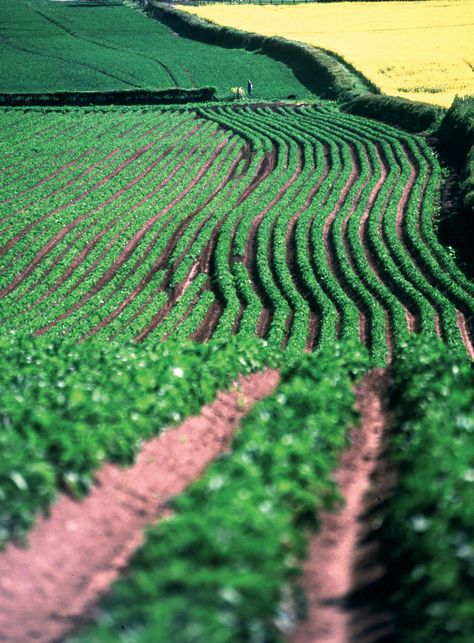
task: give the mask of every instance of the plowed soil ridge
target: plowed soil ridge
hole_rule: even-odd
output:
[[[231,438],[241,419],[254,402],[270,394],[278,383],[277,371],[267,371],[240,378],[239,383],[228,393],[220,393],[214,403],[203,407],[200,415],[188,419],[181,425],[147,442],[141,449],[134,465],[127,468],[107,464],[99,472],[91,492],[81,503],[63,495],[53,507],[48,518],[39,518],[29,537],[27,550],[11,544],[0,555],[0,641],[7,643],[49,643],[60,640],[94,611],[94,606],[118,575],[143,539],[143,528],[168,513],[167,502],[201,474],[208,463],[220,453],[229,448]]]

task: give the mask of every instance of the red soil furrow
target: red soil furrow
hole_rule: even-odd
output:
[[[162,252],[151,268],[129,295],[105,318],[85,335],[83,339],[91,336],[102,329],[122,313],[125,308],[141,293],[151,280],[158,270],[162,269],[172,251],[168,244],[164,252]],[[195,216],[214,199],[221,189],[230,179],[233,174],[234,169],[240,160],[240,154],[232,164],[230,170],[205,201],[196,208],[185,220],[182,225],[173,235],[171,241],[173,247],[179,239],[181,235],[181,230],[184,230],[190,220]],[[152,249],[156,240],[164,228],[170,220],[169,219],[156,235],[129,273],[118,285],[110,296],[119,291],[128,279],[135,271],[145,261]],[[217,176],[220,169],[225,161],[225,157],[212,174],[211,178],[207,182],[205,188]],[[160,289],[165,288],[172,275],[171,268],[168,277],[163,283]],[[226,158],[230,155],[234,147],[234,145],[228,147]]]
[[[163,254],[161,262],[163,266],[167,265],[172,254],[176,247],[182,232],[188,227],[193,218],[212,202],[225,186],[233,182],[235,175],[236,168],[242,158],[242,152],[240,152],[218,184],[213,190],[210,196],[204,201],[189,215],[185,219],[171,239]],[[169,269],[169,274],[165,283],[168,283],[174,270],[188,253],[199,234],[204,226],[216,211],[218,207],[210,211],[208,216],[204,220],[200,222],[184,250],[174,262],[172,266],[167,266]],[[237,143],[233,143],[228,149],[225,156],[215,169],[212,174],[203,186],[203,192],[211,185],[218,176],[223,165],[234,149]],[[228,194],[228,199],[236,188],[237,183],[234,184]],[[215,230],[220,227],[217,223]]]
[[[128,184],[91,211],[83,214],[65,226],[38,251],[29,265],[19,274],[15,278],[11,283],[0,292],[0,297],[6,296],[17,288],[38,266],[41,262],[60,241],[80,223],[91,215],[109,204],[134,185],[140,180],[141,176],[139,175]],[[11,244],[12,240],[15,244],[21,236],[17,235],[3,247],[5,247]],[[33,223],[26,227],[30,228],[35,224]],[[39,218],[43,220],[47,215]],[[154,146],[150,143],[150,147]]]
[[[263,156],[255,175],[248,187],[243,192],[237,201],[236,208],[253,193],[257,189],[259,185],[263,183],[272,171],[274,167],[274,159],[271,151]]]
[[[28,272],[27,276],[36,268],[39,262],[49,253],[52,244],[54,245],[87,217],[97,212],[102,208],[107,206],[135,185],[147,174],[152,171],[157,164],[170,152],[168,147],[157,159],[125,186],[109,197],[103,202],[92,210],[86,213],[69,224],[59,232],[57,237],[49,241],[47,245],[38,253],[34,261],[26,270]],[[155,188],[129,210],[133,211],[154,195],[171,177],[170,174],[161,185]],[[188,132],[184,138],[187,138],[196,132],[199,126]],[[18,287],[18,285],[9,284],[12,289]],[[154,141],[149,147],[156,145],[158,141]],[[54,287],[55,290],[62,282],[61,282]],[[18,281],[22,275],[18,275],[17,280]],[[175,169],[178,171],[179,167]]]
[[[2,273],[9,269],[12,266],[18,263],[18,262],[28,251],[32,244],[30,239],[30,241],[23,250],[17,252],[13,258],[9,261],[4,263],[0,271]],[[114,152],[108,155],[101,160],[101,162],[114,155],[119,150],[115,150]],[[45,229],[43,227],[35,237],[35,241],[38,236],[44,235]],[[100,164],[98,163],[85,170],[84,174],[93,169]],[[13,222],[10,226],[5,229],[6,232],[14,224]],[[17,214],[21,211],[19,210],[14,214]],[[26,209],[26,207],[21,209],[21,210]],[[84,215],[81,220],[85,218]],[[95,210],[91,211],[92,214]],[[9,215],[10,217],[14,215]]]
[[[438,282],[435,275],[425,266],[416,251],[412,250],[410,244],[405,238],[406,232],[403,226],[405,213],[409,196],[416,177],[417,171],[412,153],[408,150],[405,150],[406,159],[410,166],[410,179],[408,183],[409,188],[405,190],[397,208],[396,227],[397,235],[404,247],[407,254],[419,272],[434,289],[443,293],[457,308],[459,302],[453,301],[449,295],[444,293],[444,288]],[[473,346],[469,331],[469,326],[466,322],[463,312],[457,309],[456,314],[458,329],[467,351],[471,357],[472,346]],[[419,214],[430,176],[428,171],[418,197],[418,214]],[[436,332],[439,337],[443,338],[443,332],[441,326],[439,311],[434,308],[434,304],[432,304],[434,311]],[[420,233],[420,216],[417,217],[417,228]]]
[[[136,151],[136,152],[121,163],[111,172],[105,177],[84,192],[70,200],[66,203],[57,207],[32,221],[6,243],[4,246],[0,247],[0,258],[9,250],[36,225],[40,223],[46,219],[80,201],[104,185],[150,149],[156,144],[152,142]],[[118,148],[109,154],[112,155],[121,150]]]
[[[368,532],[367,515],[369,507],[372,511],[380,507],[390,490],[386,479],[381,486],[374,478],[380,468],[392,417],[387,410],[387,378],[382,369],[376,369],[364,377],[356,388],[357,405],[361,415],[361,427],[351,431],[351,446],[343,453],[339,467],[333,475],[343,499],[343,506],[335,513],[321,512],[318,517],[321,529],[310,541],[309,556],[305,566],[301,584],[306,594],[308,602],[308,618],[298,624],[288,638],[291,643],[376,643],[391,633],[390,615],[378,610],[374,602],[371,610],[367,610],[367,604],[360,600],[356,603],[354,597],[382,578],[383,570],[377,563],[373,547],[369,559],[365,540]],[[365,565],[363,571],[361,563],[364,559]]]
[[[47,172],[51,166],[51,160],[57,160],[64,156],[78,153],[75,149],[67,148],[47,158],[41,157],[36,165],[34,165],[30,154],[27,160],[28,168],[21,174],[17,174],[23,162],[19,160],[7,168],[0,168],[0,173],[2,173],[2,188],[5,189],[14,186],[35,174],[38,174],[42,168],[45,168]],[[15,172],[13,176],[9,176],[7,181],[6,171],[14,167]],[[2,220],[0,217],[0,223]]]
[[[296,247],[296,240],[295,236],[297,219],[312,205],[313,200],[318,193],[329,172],[328,155],[328,151],[325,146],[325,165],[317,180],[316,184],[309,190],[307,198],[302,206],[291,218],[288,225],[286,237],[286,261],[295,286],[300,293],[311,305],[308,335],[306,346],[306,350],[313,350],[317,338],[319,319],[316,311],[317,307],[312,294],[307,288],[298,275],[298,266],[295,265]],[[315,169],[314,158],[313,160],[313,166]],[[325,197],[328,198],[329,190]]]
[[[123,212],[101,229],[94,237],[75,257],[66,270],[47,291],[27,309],[30,310],[43,301],[65,283],[74,272],[84,261],[94,249],[102,237],[106,234],[125,216],[129,216],[131,212],[137,209],[138,205],[136,204],[123,213]],[[69,294],[80,285],[82,279],[86,278],[100,262],[110,249],[134,221],[131,218],[127,223],[113,238],[107,245],[106,249],[103,252],[89,268],[85,275],[66,293]],[[155,168],[170,151],[168,147],[157,159],[138,175],[126,186],[116,193],[117,198],[130,189],[135,185]],[[182,166],[176,166],[170,174],[144,198],[150,198],[162,188]],[[78,236],[66,247],[66,252],[73,248]],[[69,231],[63,228],[64,235],[68,233],[73,228],[71,227]],[[97,221],[92,221],[88,228],[95,225]],[[143,205],[144,199],[139,200],[139,205]],[[85,229],[79,236],[79,237],[87,231]],[[96,209],[89,213],[90,214],[95,213]],[[47,276],[47,271],[41,277]],[[72,222],[71,226],[76,222]]]
[[[165,207],[145,222],[140,229],[127,243],[124,248],[114,261],[112,266],[104,272],[91,289],[86,293],[71,307],[66,311],[57,317],[51,322],[36,331],[36,334],[42,334],[80,308],[94,295],[98,292],[111,280],[122,265],[126,263],[145,235],[161,217],[165,215],[191,191],[207,171],[219,154],[222,148],[227,144],[225,140],[213,147],[213,153],[200,169],[196,176],[187,184],[186,188]],[[188,157],[199,147],[197,145],[189,152]]]
[[[317,345],[318,333],[320,325],[320,315],[313,310],[310,310],[310,319],[309,324],[308,335],[306,344],[305,349],[306,352],[312,352],[317,349]]]
[[[353,258],[352,253],[347,235],[347,228],[350,217],[354,214],[356,208],[360,201],[362,193],[366,186],[367,186],[373,175],[373,169],[371,165],[367,177],[359,189],[351,205],[351,207],[344,219],[341,226],[341,237],[347,259],[352,270],[358,277],[365,288],[368,289],[362,276],[358,272],[357,267]],[[365,344],[368,344],[369,337],[368,320],[367,322],[366,314],[359,315],[358,326],[359,339]],[[365,304],[357,298],[356,302],[360,310],[361,309],[365,308]],[[367,154],[364,147],[364,152],[367,159]]]
[[[383,273],[383,267],[379,268],[378,261],[373,255],[370,249],[370,245],[368,227],[368,218],[373,208],[373,200],[370,203],[370,211],[363,215],[359,232],[359,237],[368,263],[377,279],[388,288],[390,288],[386,281],[386,277]],[[380,210],[380,218],[378,228],[380,237],[383,241],[383,233],[382,229],[383,221],[392,193],[398,181],[400,172],[399,171],[388,191],[387,197]],[[400,303],[403,308],[409,332],[415,332],[417,328],[417,321],[415,316],[403,301],[399,299]],[[387,164],[383,157],[378,146],[375,144],[375,151],[379,161],[379,165],[381,172],[380,186],[384,183],[388,174],[388,169]],[[387,346],[391,346],[389,335],[386,335],[387,339]],[[373,195],[375,200],[376,194]]]
[[[469,327],[465,315],[461,311],[457,310],[456,312],[457,322],[461,336],[467,352],[471,360],[474,360],[474,345],[469,333]]]
[[[64,258],[70,250],[76,246],[80,239],[93,228],[96,223],[95,221],[91,221],[87,226],[78,232],[70,242],[57,256],[41,274],[41,280],[44,281],[54,269]],[[39,283],[39,280],[31,284],[26,291],[19,295],[17,299],[21,299],[35,290]],[[49,290],[48,293],[36,299],[26,310],[30,311],[52,293]]]
[[[188,484],[200,476],[210,461],[229,448],[231,438],[241,419],[254,402],[270,394],[278,384],[278,373],[268,370],[263,373],[242,377],[238,386],[229,393],[220,393],[213,404],[204,406],[199,416],[188,419],[182,425],[148,441],[140,451],[135,464],[127,469],[107,464],[98,472],[96,485],[81,503],[63,495],[52,508],[49,518],[39,518],[29,537],[29,549],[22,549],[12,544],[0,556],[0,640],[10,643],[38,642],[43,643],[64,639],[68,633],[93,615],[98,601],[120,574],[133,553],[143,543],[143,531],[146,526],[169,514],[167,504],[172,497],[182,492]]]
[[[195,295],[183,315],[183,316],[178,319],[171,330],[162,337],[162,341],[168,340],[179,328],[187,319],[192,312],[194,308],[197,304],[205,291],[210,289],[206,283]],[[193,275],[192,279],[186,280],[189,283],[185,283],[183,290],[183,294],[196,275]],[[190,271],[193,272],[193,269]]]
[[[177,173],[183,166],[199,149],[199,145],[195,145],[186,156],[183,161],[176,165],[170,173],[156,186],[136,203],[128,209],[127,216],[145,203],[159,192]],[[82,281],[90,275],[102,261],[116,242],[131,224],[131,219],[122,230],[116,234],[106,247],[87,270],[80,280],[76,281],[73,285],[67,292],[65,296],[69,295],[77,288],[81,285]],[[130,272],[141,265],[155,244],[156,240],[168,223],[168,221],[162,225],[152,241],[139,258]],[[195,160],[188,170],[192,171],[199,161]],[[127,276],[124,281],[128,280],[128,274]]]
[[[279,189],[277,193],[259,214],[257,214],[253,220],[247,239],[246,247],[243,262],[246,266],[249,273],[252,277],[251,282],[256,293],[262,301],[263,307],[257,326],[257,331],[266,333],[271,317],[271,305],[258,271],[257,262],[257,243],[256,243],[259,227],[263,219],[275,206],[283,197],[287,190],[295,181],[302,171],[302,155],[301,148],[298,146],[298,162],[293,173]],[[270,267],[272,265],[271,258],[267,253],[271,253],[271,246],[266,250]],[[289,160],[289,149],[286,147],[287,161]],[[270,244],[273,234],[273,230],[269,234]]]
[[[368,236],[368,220],[373,208],[374,202],[387,178],[387,169],[379,153],[377,147],[374,148],[379,159],[380,177],[377,181],[367,201],[367,205],[359,223],[359,237],[360,245],[365,255],[367,262],[373,273],[380,283],[385,284],[379,270],[377,263],[374,259],[370,251],[370,246],[367,240]],[[393,349],[392,342],[392,329],[393,324],[387,309],[383,307],[384,311],[385,325],[385,333],[387,348],[387,359],[390,363]],[[405,316],[408,318],[410,314],[405,308]],[[373,175],[374,169],[371,164],[371,171]]]
[[[120,165],[115,170],[93,186],[88,190],[72,200],[47,213],[33,223],[37,223],[45,218],[62,210],[88,195],[95,190],[99,188],[125,168],[132,162],[141,156],[147,151],[158,144],[162,140],[166,138],[175,130],[177,125],[166,132],[161,136],[135,152],[134,155],[125,161]],[[109,159],[122,149],[117,148],[105,156],[100,161],[84,171],[77,179],[88,173],[104,161]],[[181,137],[181,141],[187,139],[193,135],[196,131],[202,127],[204,123],[199,123]],[[27,206],[9,215],[3,219],[9,218],[31,206]],[[66,185],[54,193],[55,194],[63,190]],[[2,252],[2,248],[0,248],[0,257]],[[112,200],[117,197],[111,196]]]
[[[350,149],[352,162],[351,173],[347,180],[333,209],[326,219],[323,228],[323,240],[328,266],[337,281],[341,282],[341,276],[337,264],[337,258],[333,257],[330,239],[330,232],[334,220],[345,201],[348,193],[356,181],[359,173],[358,165],[352,148]],[[337,329],[337,335],[341,330],[341,311],[336,307],[338,316]],[[362,314],[359,310],[359,319]],[[341,283],[341,287],[344,291],[344,287]]]
[[[190,339],[200,342],[206,342],[210,340],[213,332],[214,331],[223,312],[223,307],[219,302],[215,301],[211,305],[202,322],[198,328],[190,337]]]
[[[168,315],[172,309],[188,288],[199,272],[199,263],[197,260],[190,270],[186,279],[174,287],[170,296],[165,304],[145,327],[134,337],[134,341],[139,342],[147,338],[159,325]]]
[[[87,157],[95,151],[94,148],[89,148],[91,149],[87,150],[74,159],[56,169],[56,170],[40,180],[32,186],[18,193],[13,196],[6,199],[0,200],[0,204],[9,203],[41,186],[53,179],[66,170],[71,167],[78,164],[80,160]],[[3,217],[0,221],[4,221]]]
[[[122,326],[116,331],[109,335],[109,339],[111,340],[115,339],[118,335],[128,328],[135,320],[138,316],[142,314],[147,307],[151,305],[154,300],[157,296],[159,292],[163,292],[160,284],[159,286],[154,289],[151,294],[147,296],[145,300],[139,307],[127,320],[123,322]]]

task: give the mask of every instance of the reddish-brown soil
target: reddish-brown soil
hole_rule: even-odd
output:
[[[142,448],[134,465],[128,468],[106,465],[98,473],[96,486],[82,503],[63,495],[53,507],[49,518],[40,518],[29,536],[29,547],[25,550],[11,543],[0,557],[0,641],[11,643],[49,642],[61,639],[87,615],[91,614],[100,597],[117,577],[143,539],[143,529],[167,512],[167,502],[201,474],[206,465],[221,452],[229,448],[230,440],[240,420],[254,402],[271,393],[278,383],[278,372],[268,371],[241,378],[238,386],[229,393],[221,393],[213,404],[203,407],[201,414],[151,440]]]
[[[383,457],[390,421],[386,400],[387,378],[382,369],[376,369],[362,379],[356,390],[358,407],[361,414],[361,427],[351,432],[351,447],[343,454],[339,467],[334,475],[344,501],[342,508],[335,513],[324,512],[321,516],[321,529],[311,541],[309,553],[301,583],[308,599],[308,618],[300,622],[289,638],[292,643],[374,643],[389,635],[391,630],[390,616],[376,607],[374,600],[364,601],[364,592],[380,580],[383,571],[376,561],[376,546],[368,537],[371,527],[371,521],[368,516],[374,514],[389,491],[393,478],[388,472]]]

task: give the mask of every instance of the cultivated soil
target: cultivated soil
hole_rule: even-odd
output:
[[[361,426],[352,430],[350,448],[344,452],[334,476],[343,498],[343,504],[340,510],[334,513],[325,512],[320,514],[321,528],[310,542],[309,554],[300,585],[306,594],[307,604],[307,618],[299,623],[288,638],[291,643],[376,643],[393,640],[393,629],[390,616],[380,605],[379,593],[383,583],[383,569],[377,562],[377,544],[370,534],[377,524],[378,510],[394,482],[394,475],[388,468],[385,455],[387,436],[391,423],[390,414],[387,410],[387,377],[382,369],[375,369],[361,380],[356,389],[357,403],[361,416]]]
[[[65,635],[92,616],[101,596],[115,580],[143,539],[144,528],[166,514],[168,501],[201,475],[206,465],[220,453],[229,448],[231,438],[241,419],[254,402],[270,394],[278,383],[278,372],[269,370],[242,378],[229,393],[220,393],[214,403],[203,407],[201,414],[147,442],[140,451],[135,464],[127,469],[107,464],[99,472],[91,493],[81,503],[63,495],[53,507],[48,518],[40,517],[28,538],[28,547],[24,549],[12,543],[0,556],[0,641],[12,643],[49,642],[61,640]]]

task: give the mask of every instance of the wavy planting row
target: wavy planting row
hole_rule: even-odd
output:
[[[425,141],[381,124],[344,114],[329,106],[239,106],[234,104],[191,110],[123,109],[32,112],[20,123],[20,111],[3,111],[2,151],[8,179],[0,191],[0,291],[3,323],[41,334],[52,332],[83,338],[94,336],[146,339],[189,336],[201,340],[239,335],[264,337],[275,347],[310,351],[338,339],[363,340],[377,360],[383,363],[411,332],[439,335],[452,347],[464,345],[472,357],[474,289],[436,239],[435,218],[439,197],[440,167]]]

